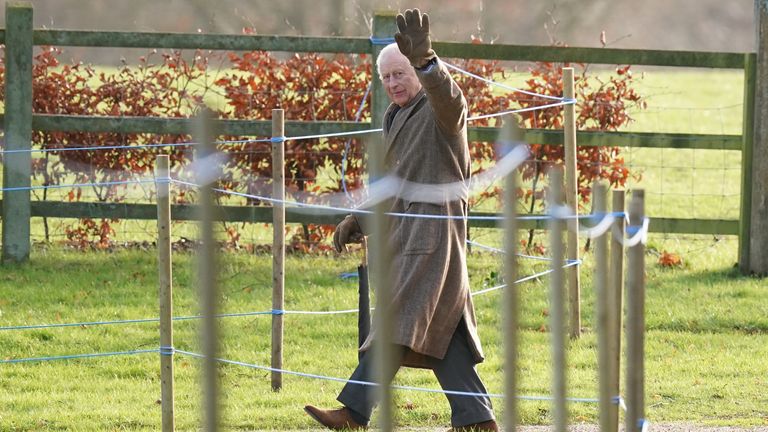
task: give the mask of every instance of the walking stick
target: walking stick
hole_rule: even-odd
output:
[[[367,246],[367,238],[363,237],[361,250],[362,254],[361,263],[358,267],[359,293],[358,335],[358,346],[361,347],[369,335],[370,329],[370,303],[369,290],[368,269]],[[358,352],[359,360],[362,356],[362,352]]]

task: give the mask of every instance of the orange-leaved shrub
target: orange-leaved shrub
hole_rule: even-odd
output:
[[[191,117],[204,101],[213,105],[220,119],[270,120],[273,108],[283,108],[287,121],[370,121],[370,56],[305,54],[281,56],[261,51],[220,54],[199,50],[192,53],[152,51],[135,65],[124,64],[113,71],[77,63],[67,64],[60,61],[61,49],[44,46],[33,59],[33,113],[128,117]],[[170,154],[173,173],[180,176],[193,157],[189,135],[122,132],[35,131],[33,135],[33,147],[47,152],[33,154],[33,174],[44,185],[95,183],[90,187],[99,202],[119,202],[152,197],[153,187],[127,183],[137,179],[151,178],[156,155]],[[365,175],[364,150],[360,136],[286,140],[286,186],[289,197],[319,201],[322,193],[362,188]],[[644,103],[633,88],[630,66],[619,67],[607,78],[590,77],[584,64],[579,67],[576,80],[577,128],[584,130],[615,130],[631,121],[628,108]],[[250,205],[269,205],[258,198],[271,192],[271,143],[263,137],[221,136],[220,150],[228,155],[218,187],[252,195],[245,202]],[[453,74],[468,99],[471,116],[544,105],[552,101],[522,93],[502,91],[469,75]],[[591,182],[603,178],[615,186],[622,186],[630,175],[617,147],[580,147],[578,152],[579,190],[583,202],[588,202]],[[531,143],[532,159],[521,168],[526,186],[518,192],[526,204],[525,212],[539,211],[543,190],[540,183],[548,164],[562,163],[563,147]],[[82,220],[66,229],[67,240],[78,247],[109,247],[116,220]],[[561,64],[535,63],[524,90],[554,96],[562,96]],[[330,249],[324,240],[334,227],[308,224],[295,231],[290,246],[297,250]],[[527,128],[559,129],[564,121],[561,106],[522,113],[520,117]],[[447,60],[477,75],[504,81],[507,71],[499,61]],[[470,146],[474,174],[492,165],[497,155],[493,143],[473,142]],[[486,201],[498,202],[500,191],[496,187],[474,195],[471,205]],[[239,246],[242,237],[232,223],[224,229],[231,246]],[[175,202],[194,201],[194,191],[174,188]],[[65,198],[71,201],[81,200],[83,187],[72,187]],[[476,120],[468,126],[498,126],[498,118]],[[220,193],[219,202],[241,203],[243,199]],[[38,199],[48,199],[46,190],[36,194]],[[1,77],[0,93],[4,90],[4,72]],[[182,144],[164,148],[158,144]],[[73,147],[85,150],[63,151]]]

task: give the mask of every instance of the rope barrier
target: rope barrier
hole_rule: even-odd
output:
[[[462,69],[455,65],[445,62],[442,63],[450,69],[452,69],[460,73],[490,84],[510,91],[524,94],[536,97],[541,97],[547,99],[561,101],[566,99],[562,97],[541,94],[517,88],[500,83]]]
[[[591,238],[597,238],[611,228],[613,220],[617,217],[626,217],[626,213],[620,212],[587,216],[574,214],[566,205],[550,210],[551,215],[531,215],[517,216],[517,220],[528,220],[539,221],[548,220],[554,217],[561,219],[587,219],[597,217],[602,218],[594,227],[579,230]],[[62,185],[32,186],[21,187],[1,188],[0,192],[25,191],[48,189],[91,187],[174,182],[189,187],[199,188],[199,184],[166,177],[155,179],[66,184]],[[352,208],[306,203],[296,201],[278,200],[265,196],[243,193],[219,188],[215,188],[215,192],[236,196],[292,207],[313,209],[341,213],[372,214],[371,211]],[[504,216],[461,216],[401,213],[397,212],[387,212],[388,216],[417,218],[458,220],[460,219],[484,221],[502,221]],[[627,239],[613,231],[614,236],[624,242],[625,246],[630,247],[642,242],[644,245],[647,241],[649,219],[645,218],[642,225],[638,227],[627,226],[627,232],[634,237]],[[437,188],[444,188],[444,185],[421,185],[415,184],[417,188],[433,186]],[[221,160],[217,155],[215,161]],[[277,136],[278,140],[283,139]]]
[[[395,41],[394,37],[387,37],[379,38],[371,36],[370,40],[373,45],[388,45],[394,43],[395,43]]]
[[[491,251],[497,253],[506,254],[505,250],[489,246],[470,240],[466,240],[466,243],[479,248]],[[547,257],[526,255],[524,254],[516,253],[515,255],[518,257],[528,259],[544,261],[551,261],[552,259]]]
[[[560,102],[552,103],[539,106],[522,108],[511,110],[504,111],[496,113],[476,116],[467,118],[467,121],[474,121],[484,119],[497,117],[502,116],[509,114],[528,112],[537,110],[542,109],[551,108],[573,104],[577,101],[574,99],[567,99]]]
[[[596,218],[600,221],[594,226],[589,228],[585,228],[581,231],[586,234],[586,236],[592,239],[599,237],[605,233],[610,229],[617,218],[626,218],[627,214],[623,212],[618,212],[607,214],[600,213],[596,213],[591,216],[591,220]]]
[[[638,427],[641,431],[642,432],[646,432],[650,430],[650,422],[645,419],[638,419]]]
[[[334,315],[339,314],[358,313],[360,309],[346,309],[348,310],[324,311],[291,311],[287,310],[283,312],[286,314],[303,315]]]
[[[136,319],[78,322],[74,323],[40,324],[12,326],[6,326],[0,327],[0,331],[10,331],[78,327],[91,327],[107,325],[117,325],[151,323],[159,322],[159,318],[142,318]],[[284,310],[272,309],[266,311],[244,312],[217,314],[214,318],[222,318],[245,317],[264,315],[332,315],[358,313],[359,309],[353,309],[321,311]],[[544,271],[518,279],[512,284],[518,284],[544,276],[552,272],[552,268]],[[493,287],[469,293],[472,297],[507,287],[507,283]],[[172,317],[172,321],[184,321],[201,319],[203,315],[182,316]],[[567,260],[563,268],[582,264],[582,260]],[[552,261],[546,257],[528,256],[517,254],[521,257],[545,261]],[[498,249],[472,242],[473,244],[503,253],[502,249]]]
[[[347,187],[346,176],[346,168],[348,155],[350,151],[351,147],[351,139],[346,141],[343,153],[342,152],[341,173],[341,178],[342,188],[345,194],[350,200],[351,198]],[[367,87],[360,104],[355,114],[355,122],[359,122],[367,99],[370,92],[372,88],[373,82],[372,80]]]
[[[343,383],[347,383],[370,386],[379,386],[375,382],[352,380],[322,375],[294,371],[232,360],[216,358],[216,362],[266,371],[275,372],[307,378],[324,380]],[[396,389],[441,394],[449,394],[453,395],[466,396],[498,398],[504,398],[504,394],[492,393],[466,392],[462,391],[442,390],[411,386],[395,385],[390,386]],[[554,398],[546,396],[516,396],[516,399],[536,401],[548,401]],[[599,402],[599,399],[587,398],[580,398],[572,397],[566,399],[572,402],[593,403]],[[194,358],[203,359],[204,355],[187,351],[176,349],[176,353],[186,355]]]
[[[41,329],[75,327],[86,327],[108,325],[117,325],[159,322],[159,318],[146,318],[142,319],[133,319],[105,321],[99,321],[72,323],[44,324],[0,327],[0,331],[22,330]],[[219,318],[244,317],[262,315],[273,314],[273,311],[260,311],[256,312],[248,312],[236,313],[218,314],[214,317]],[[180,316],[171,318],[174,321],[198,320],[202,318],[201,314],[191,316]]]
[[[100,146],[96,147],[92,146],[65,147],[59,148],[27,149],[0,150],[0,154],[33,153],[67,152],[72,151],[97,151],[121,149],[127,149],[131,150],[136,149],[195,146],[200,143],[190,141],[189,142],[173,143],[127,144],[129,145],[120,145]],[[215,145],[241,144],[245,144],[263,142],[270,142],[269,138],[263,139],[224,140],[214,141]]]
[[[614,396],[616,397],[612,398],[612,403],[614,404],[618,404],[620,408],[624,411],[628,410],[627,409],[624,398],[620,396]]]
[[[628,239],[621,238],[625,247],[631,247],[635,246],[640,243],[645,244],[647,243],[647,238],[650,220],[647,216],[643,220],[642,225],[636,226],[628,225],[626,228],[626,232],[632,236]]]
[[[161,352],[157,349],[149,349],[147,350],[140,350],[102,353],[80,354],[58,356],[46,357],[11,359],[0,360],[0,363],[4,364],[8,364],[32,362],[39,362],[60,360],[64,360],[88,358],[103,357],[125,355],[130,355]]]
[[[158,349],[154,349],[82,354],[30,358],[10,359],[0,360],[0,363],[8,364],[91,358],[152,353],[158,353],[163,356],[171,356],[177,353],[203,360],[204,355],[178,349],[171,346],[162,346]],[[216,362],[272,372],[277,372],[307,378],[371,386],[379,386],[374,382],[345,379],[341,378],[268,367],[239,361],[216,358]],[[458,391],[399,385],[393,385],[392,388],[403,390],[440,394],[477,397],[504,398],[503,394]],[[555,398],[548,396],[531,396],[517,395],[515,399],[533,401],[550,401]],[[567,401],[582,403],[598,403],[599,399],[591,398],[567,397]],[[624,400],[619,395],[611,399],[614,404],[618,404],[625,410]],[[649,423],[641,418],[639,425],[645,431]]]
[[[339,137],[357,135],[372,133],[382,132],[384,130],[378,127],[377,129],[373,129],[358,131],[352,131],[332,133],[308,135],[300,136],[286,137],[285,140],[290,140],[294,141],[324,138]]]
[[[442,203],[447,200],[464,199],[469,194],[470,186],[477,188],[507,174],[524,162],[528,154],[527,146],[518,146],[497,162],[497,166],[482,174],[470,184],[464,181],[442,184],[424,184],[411,182],[391,176],[386,177],[371,184],[368,188],[371,192],[366,201],[366,205],[372,205],[396,195],[412,201]],[[218,188],[216,192],[285,206],[328,211],[338,213],[346,213],[371,214],[371,211],[331,205],[304,203],[296,201],[278,200],[270,197],[227,190]],[[502,220],[501,216],[423,215],[391,212],[387,215],[393,216],[423,218],[464,220],[469,219]],[[174,182],[185,186],[197,188],[199,184],[176,179]],[[329,201],[335,197],[326,195],[322,198]]]
[[[600,221],[593,227],[579,230],[591,238],[599,237],[612,227],[612,223],[616,217],[624,217],[626,213],[620,212],[597,215],[576,215],[565,205],[551,210],[549,215],[535,215],[517,216],[517,220],[523,220],[545,221],[554,218],[563,220],[582,219],[592,219],[600,216]],[[216,192],[281,205],[288,207],[312,209],[335,213],[372,214],[372,211],[353,208],[275,199],[270,197],[233,191],[219,188],[214,188]],[[428,219],[453,220],[503,221],[504,216],[461,216],[429,214],[413,214],[398,212],[386,212],[384,215],[398,217]],[[640,233],[631,239],[625,241],[625,245],[629,247],[640,241],[646,242],[648,230],[648,217],[640,228]],[[171,180],[178,184],[198,189],[198,184],[175,179]],[[624,238],[614,231],[618,240]]]
[[[2,188],[0,192],[4,192],[47,189],[72,188],[157,183],[167,183],[171,182],[190,187],[198,188],[199,184],[166,177],[154,179],[85,183],[79,183],[60,185],[37,186]],[[614,218],[626,215],[622,213],[613,213],[602,215],[583,216],[571,214],[569,209],[564,207],[554,210],[558,214],[544,215],[532,215],[518,216],[517,220],[530,220],[539,221],[548,220],[554,217],[561,219],[590,218],[601,216],[600,222],[594,227],[581,230],[591,238],[598,237],[610,229]],[[281,204],[288,207],[306,208],[341,213],[372,214],[371,211],[358,209],[275,199],[265,196],[244,193],[218,188],[213,189],[220,193],[268,202],[275,204]],[[387,212],[387,216],[435,219],[502,221],[504,216],[462,216],[419,214],[412,214],[396,212]],[[640,242],[646,244],[649,224],[649,219],[645,218],[642,225],[637,227],[627,226],[627,232],[634,237],[623,241],[626,247],[630,247]],[[614,235],[621,238],[614,230]]]
[[[96,147],[88,146],[72,147],[54,148],[32,149],[24,149],[4,150],[0,151],[0,154],[32,153],[45,153],[58,152],[81,151],[99,151],[121,149],[140,149],[151,148],[168,147],[187,146],[196,144],[197,143],[185,143],[152,144],[134,145],[122,145],[100,146]]]
[[[111,186],[120,185],[145,184],[156,183],[156,179],[150,179],[142,180],[137,180],[117,181],[86,183],[81,183],[58,185],[36,186],[14,187],[0,189],[0,192],[23,191],[29,191],[47,189],[74,188],[85,187]]]
[[[217,188],[212,189],[220,193],[252,199],[275,204],[280,204],[286,207],[302,208],[320,210],[333,213],[346,213],[361,214],[365,215],[374,213],[372,211],[353,208],[339,207],[326,205],[284,200],[280,200],[265,196],[250,194]],[[399,217],[424,218],[428,219],[471,220],[502,221],[505,217],[501,216],[461,216],[441,215],[419,214],[411,214],[396,212],[388,212],[384,215]],[[193,188],[201,187],[194,183],[176,179],[171,179],[172,182],[185,186]],[[527,216],[519,218],[522,220],[547,220],[551,217],[545,216]]]
[[[518,284],[541,277],[554,272],[554,269],[549,269],[533,275],[527,276],[517,280],[512,284]],[[499,290],[507,287],[507,284],[502,284],[496,286],[477,291],[470,293],[470,295],[474,297],[474,296],[484,294],[488,292]],[[566,268],[574,266],[581,265],[582,261],[580,260],[567,260],[565,265],[563,265],[563,268]]]

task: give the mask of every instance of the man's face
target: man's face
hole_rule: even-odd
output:
[[[380,67],[380,78],[383,84],[385,91],[392,102],[402,107],[408,104],[416,95],[420,91],[422,87],[413,68],[408,61],[406,57],[394,52],[381,60]]]

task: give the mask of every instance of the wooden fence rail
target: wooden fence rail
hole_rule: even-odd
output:
[[[371,53],[371,39],[362,37],[329,37],[262,35],[236,35],[214,34],[101,31],[38,29],[33,31],[32,40],[35,45],[94,47],[177,49],[200,49],[234,51],[249,51],[254,50],[292,52],[346,53]],[[742,69],[744,64],[743,53],[599,48],[539,46],[499,44],[481,44],[450,42],[434,42],[433,46],[442,57],[493,60],[566,62],[598,64],[622,64],[679,67]],[[5,43],[6,31],[0,30],[0,42]]]
[[[112,132],[123,133],[186,134],[193,121],[187,118],[88,116],[76,115],[32,114],[32,129],[43,131]],[[578,146],[607,146],[645,148],[700,149],[711,150],[742,150],[742,135],[629,132],[577,131]],[[333,121],[322,121],[308,122],[287,120],[285,125],[291,136],[297,136],[343,132],[367,131],[375,127],[369,122]],[[215,119],[214,123],[223,135],[248,135],[268,137],[271,131],[271,122],[267,120],[245,120]],[[551,145],[563,145],[563,130],[533,129],[524,130],[524,139],[528,142]],[[470,141],[495,141],[500,129],[493,127],[468,127],[468,137]],[[0,114],[0,121],[4,121],[5,115]]]
[[[151,204],[83,202],[31,201],[31,217],[64,218],[75,218],[143,220],[156,220],[156,206]],[[650,222],[649,231],[674,234],[739,235],[739,222],[734,220],[654,218]],[[225,222],[235,222],[272,223],[272,207],[236,206],[217,206],[215,220]],[[286,223],[297,224],[336,224],[342,219],[343,215],[327,213],[323,214],[300,212],[289,206],[286,210]],[[196,205],[182,204],[172,204],[171,209],[172,221],[198,221]],[[470,218],[479,217],[486,219],[469,219],[468,224],[474,228],[497,228],[500,222],[487,217],[503,217],[501,213],[483,212],[470,212]],[[524,230],[533,229],[542,230],[546,229],[546,223],[541,220],[520,220],[517,227]],[[4,200],[0,200],[1,207]]]

